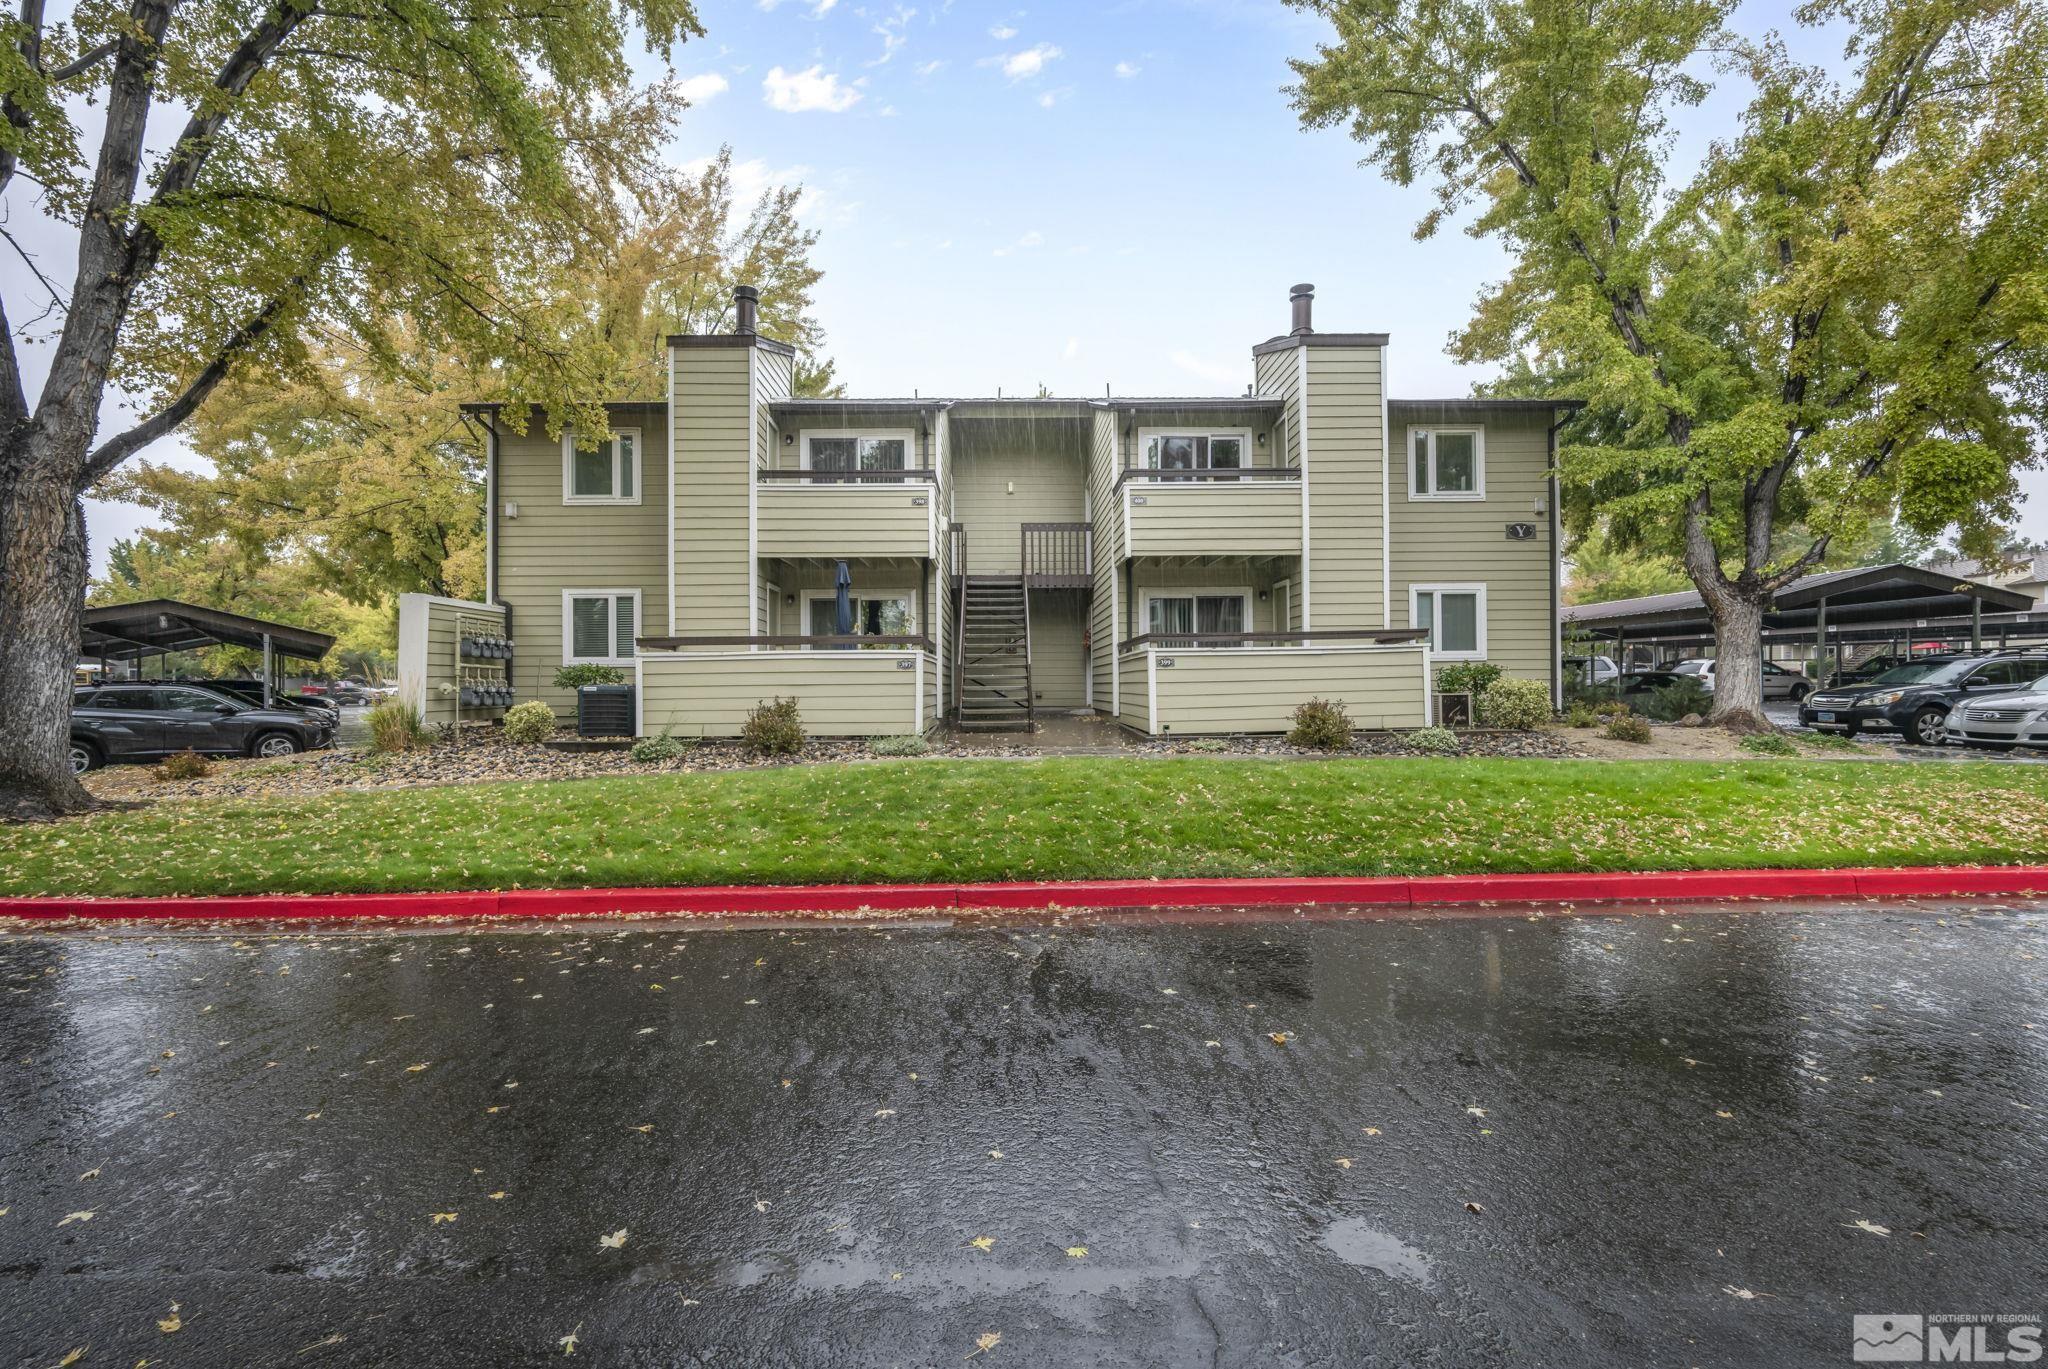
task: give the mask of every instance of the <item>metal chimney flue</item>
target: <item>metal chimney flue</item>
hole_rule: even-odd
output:
[[[1314,288],[1313,284],[1298,284],[1291,287],[1290,298],[1292,310],[1291,335],[1301,336],[1313,333],[1312,320],[1312,311]]]
[[[733,294],[736,314],[735,333],[744,336],[752,336],[758,332],[758,290],[753,286],[741,285],[734,288]]]

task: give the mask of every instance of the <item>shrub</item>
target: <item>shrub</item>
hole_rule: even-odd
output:
[[[633,744],[629,753],[632,760],[637,763],[648,764],[663,763],[677,759],[689,749],[687,745],[664,732],[658,736],[640,739]]]
[[[1686,677],[1672,684],[1650,691],[1640,704],[1639,709],[1644,715],[1655,720],[1669,722],[1681,719],[1689,714],[1706,714],[1712,706],[1712,696],[1696,678]]]
[[[1478,719],[1488,727],[1518,730],[1534,729],[1550,719],[1552,710],[1549,690],[1542,682],[1524,679],[1502,678],[1491,683],[1477,700]]]
[[[1484,661],[1454,663],[1438,667],[1435,676],[1435,691],[1441,693],[1471,693],[1475,699],[1501,678],[1504,672],[1501,666]]]
[[[503,715],[503,730],[505,738],[511,742],[530,744],[547,740],[555,731],[555,718],[551,707],[538,700],[530,700],[512,707]]]
[[[1198,752],[1219,753],[1228,750],[1230,744],[1226,739],[1218,737],[1197,737],[1185,743],[1187,749]]]
[[[1639,744],[1650,744],[1653,735],[1648,722],[1639,716],[1625,714],[1612,719],[1603,732],[1609,739]]]
[[[1808,735],[1803,735],[1798,739],[1809,747],[1819,750],[1825,750],[1855,752],[1859,750],[1857,744],[1849,738],[1838,734],[1826,733],[1816,733]]]
[[[1431,754],[1451,755],[1459,753],[1461,748],[1458,738],[1451,730],[1439,727],[1423,727],[1407,734],[1404,740],[1410,748]]]
[[[626,682],[625,672],[615,667],[593,664],[564,665],[554,674],[553,683],[557,689],[573,690],[585,685],[618,685]]]
[[[924,755],[931,749],[923,737],[916,735],[877,738],[869,744],[872,754],[884,757],[911,757]]]
[[[381,701],[371,708],[366,716],[371,752],[382,754],[408,751],[427,745],[427,731],[418,710],[394,696]]]
[[[1596,718],[1604,722],[1610,722],[1614,719],[1629,716],[1633,711],[1627,703],[1617,699],[1607,701],[1595,707],[1593,711]]]
[[[794,755],[801,751],[806,739],[795,698],[778,698],[772,701],[759,703],[748,715],[741,729],[741,741],[748,751],[763,755]]]
[[[1756,754],[1772,756],[1792,756],[1798,754],[1798,749],[1789,739],[1776,733],[1744,735],[1738,742],[1740,749]]]
[[[1574,700],[1568,707],[1564,719],[1567,725],[1573,728],[1585,729],[1593,727],[1601,721],[1602,716],[1598,710],[1583,700]]]
[[[1299,748],[1319,750],[1335,750],[1347,748],[1352,741],[1353,727],[1343,702],[1311,699],[1299,705],[1293,714],[1293,726],[1287,737],[1290,744]]]
[[[154,778],[160,782],[169,782],[202,779],[212,772],[212,764],[208,759],[192,750],[188,749],[168,756],[154,769]]]

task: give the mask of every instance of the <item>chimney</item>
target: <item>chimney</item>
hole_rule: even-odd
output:
[[[754,336],[758,330],[758,291],[754,286],[740,285],[733,292],[736,315],[734,331],[737,335]]]
[[[1298,284],[1291,287],[1290,300],[1292,308],[1292,321],[1291,334],[1297,336],[1313,334],[1311,319],[1314,290],[1313,284]]]

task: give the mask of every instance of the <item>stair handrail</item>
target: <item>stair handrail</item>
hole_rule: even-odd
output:
[[[961,716],[965,667],[965,635],[967,568],[966,553],[967,541],[965,525],[953,521],[950,525],[953,562],[949,579],[957,581],[958,590],[955,596],[956,630],[954,638],[953,715],[957,723]]]
[[[1032,634],[1030,608],[1031,596],[1027,580],[1020,576],[1020,591],[1023,603],[1024,641],[1024,699],[1027,722],[1027,730],[1035,732],[1035,693],[1032,675]]]

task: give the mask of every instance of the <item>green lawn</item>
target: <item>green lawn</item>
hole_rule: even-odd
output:
[[[801,883],[1286,874],[1362,874],[2025,862],[2048,858],[2048,768],[1800,762],[1561,763],[1430,759],[1286,763],[1216,760],[1134,761],[1076,758],[1027,763],[924,761],[336,794],[325,798],[166,802],[54,824],[0,828],[0,893],[132,894],[347,891],[733,883]]]

